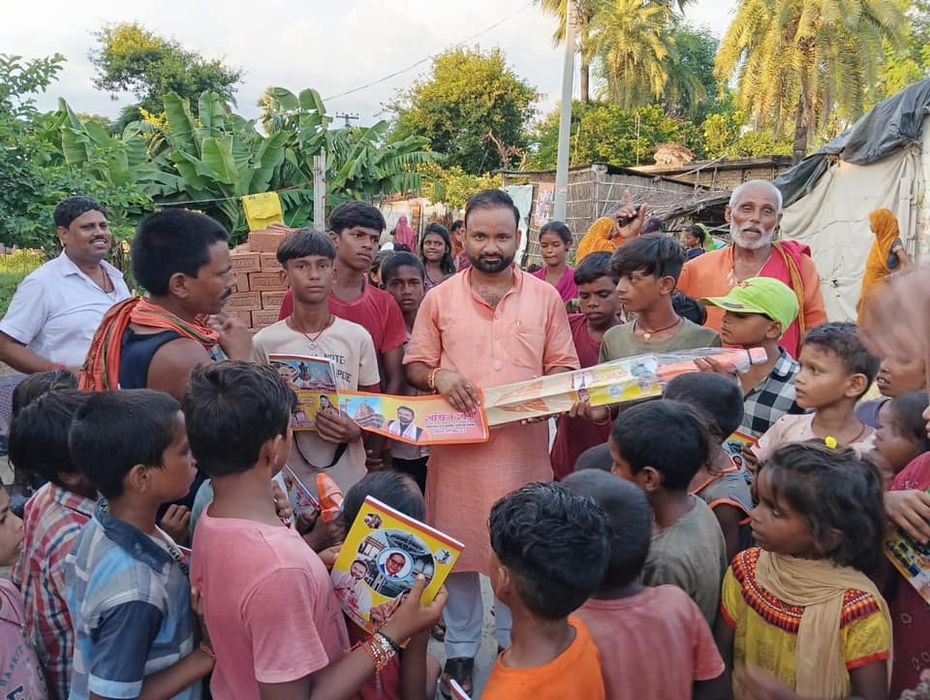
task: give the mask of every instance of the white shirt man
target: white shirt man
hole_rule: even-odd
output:
[[[70,368],[81,366],[102,318],[113,305],[130,298],[130,292],[119,270],[103,260],[110,250],[112,241],[105,214],[95,201],[83,197],[73,197],[63,201],[55,210],[55,219],[64,250],[58,257],[46,263],[26,277],[17,288],[8,310],[0,323],[0,359],[19,371],[29,373],[44,371],[59,365]]]

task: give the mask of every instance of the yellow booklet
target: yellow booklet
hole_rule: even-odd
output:
[[[431,602],[452,570],[464,547],[460,542],[419,521],[409,517],[369,496],[365,501],[346,537],[339,556],[332,569],[332,582],[345,614],[369,634],[378,629],[398,607],[415,582],[418,575],[423,575],[427,582],[422,599],[424,604]]]

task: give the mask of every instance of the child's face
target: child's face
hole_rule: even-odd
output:
[[[651,309],[663,296],[667,296],[674,288],[674,281],[671,277],[660,278],[640,272],[635,272],[630,275],[621,277],[616,288],[619,300],[628,312],[639,312]]]
[[[689,231],[684,233],[682,241],[684,246],[687,248],[693,248],[698,247],[699,243],[698,239]]]
[[[604,327],[611,323],[616,317],[620,304],[616,286],[611,277],[603,276],[591,282],[579,285],[578,290],[581,310],[589,324],[594,328]]]
[[[11,566],[15,563],[21,552],[23,541],[23,522],[17,515],[10,510],[10,498],[5,488],[0,488],[0,566]]]
[[[359,226],[337,232],[332,232],[331,237],[337,249],[337,258],[347,267],[357,272],[368,273],[377,252],[380,239],[381,232],[371,228]]]
[[[774,553],[799,556],[810,555],[816,551],[815,543],[809,523],[801,514],[792,510],[789,505],[776,498],[772,487],[771,470],[761,469],[755,481],[758,504],[751,513],[751,528],[756,542],[761,548]]]
[[[813,344],[806,344],[802,346],[799,358],[800,370],[795,379],[797,405],[805,409],[815,409],[832,404],[844,398],[857,398],[864,390],[861,385],[865,378],[860,374],[850,374],[846,369],[841,359],[836,353]]]
[[[724,343],[728,345],[747,347],[757,347],[769,340],[777,340],[779,336],[779,325],[760,314],[742,314],[725,311],[722,323],[721,337]]]
[[[563,241],[559,235],[553,232],[548,232],[540,236],[540,241],[541,255],[546,265],[552,267],[557,267],[564,264],[568,251],[568,247]]]
[[[160,468],[150,469],[150,476],[153,486],[153,492],[162,503],[178,500],[187,495],[196,475],[196,469],[187,438],[183,413],[178,412],[174,438],[162,454],[162,464]]]
[[[906,355],[904,356],[890,356],[883,359],[876,379],[876,386],[883,395],[894,398],[909,393],[926,389],[926,374],[924,362],[920,357]]]
[[[293,292],[296,301],[305,304],[319,304],[328,298],[334,275],[334,268],[333,261],[324,256],[307,256],[287,261],[283,274],[285,281]]]
[[[879,411],[879,426],[875,439],[875,449],[895,475],[921,453],[921,446],[906,429],[890,402],[886,402]]]
[[[423,258],[429,262],[438,263],[442,260],[443,255],[447,252],[447,247],[444,240],[440,234],[434,233],[426,233],[422,244]]]
[[[425,294],[423,280],[416,268],[409,266],[400,266],[391,273],[385,289],[393,296],[403,313],[416,313]]]

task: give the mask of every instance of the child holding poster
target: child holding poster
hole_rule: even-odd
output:
[[[276,253],[283,270],[282,275],[293,293],[294,310],[292,315],[258,332],[253,340],[254,360],[268,365],[274,355],[294,355],[328,358],[334,367],[337,391],[362,389],[371,392],[380,392],[377,358],[371,337],[363,327],[335,316],[329,310],[329,296],[334,277],[335,248],[331,240],[322,233],[299,230],[286,237]],[[366,473],[366,450],[360,427],[344,413],[334,407],[315,414],[315,432],[296,432],[288,464],[305,484],[313,484],[312,474],[324,468],[342,490],[346,491]],[[382,440],[374,435],[365,439]]]

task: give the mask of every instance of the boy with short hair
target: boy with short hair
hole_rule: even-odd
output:
[[[509,606],[513,614],[512,645],[499,656],[482,696],[483,700],[542,700],[573,697],[597,700],[605,698],[598,651],[583,622],[571,616],[599,586],[608,563],[609,543],[606,518],[590,499],[571,492],[557,484],[534,483],[523,487],[498,501],[491,510],[489,525],[492,550],[489,576],[496,597]]]
[[[290,451],[290,419],[297,402],[293,392],[270,366],[241,362],[223,362],[195,371],[184,406],[193,454],[210,477],[216,497],[202,515],[195,532],[191,583],[203,593],[206,622],[214,640],[216,663],[210,690],[216,700],[272,700],[280,698],[352,697],[369,677],[383,669],[411,635],[430,628],[438,619],[447,596],[442,591],[428,607],[420,606],[425,580],[420,577],[408,597],[379,631],[351,653],[342,612],[324,563],[294,530],[282,524],[274,508],[271,478],[280,471]]]
[[[396,304],[388,293],[367,283],[367,276],[378,251],[381,234],[386,226],[383,216],[377,208],[366,202],[348,202],[338,206],[332,211],[329,221],[329,235],[336,248],[335,277],[329,296],[331,312],[336,316],[364,327],[371,336],[377,354],[384,393],[403,394],[404,372],[402,364],[405,335],[403,318]],[[290,289],[285,296],[278,319],[283,321],[294,312],[294,289]]]
[[[80,531],[92,516],[97,496],[96,491],[73,463],[69,454],[68,437],[74,415],[90,395],[71,390],[49,392],[35,399],[19,412],[11,427],[9,448],[10,463],[17,472],[24,471],[40,478],[46,482],[26,504],[23,531],[22,552],[13,569],[11,579],[23,594],[26,637],[36,651],[51,699],[67,700],[74,647],[74,635],[66,598],[65,561]]]
[[[702,420],[691,407],[676,401],[656,400],[634,406],[620,414],[615,422],[609,445],[614,462],[613,473],[634,483],[645,492],[654,516],[654,532],[641,579],[645,585],[673,584],[684,590],[699,607],[711,629],[719,608],[721,584],[727,564],[725,541],[719,525],[710,508],[699,498],[688,493],[690,484],[698,470],[707,462],[710,452],[710,440]]]
[[[611,268],[611,257],[609,253],[594,253],[584,258],[574,273],[582,313],[569,315],[569,322],[581,369],[598,364],[600,347],[605,333],[618,324],[619,301],[617,295],[618,277]],[[560,480],[572,472],[579,456],[588,448],[606,442],[610,433],[610,423],[599,424],[588,420],[563,415],[558,418],[557,433],[550,452],[554,478]]]
[[[299,229],[286,238],[278,248],[277,258],[283,269],[281,274],[293,293],[293,314],[258,332],[253,338],[254,360],[267,365],[271,354],[282,354],[327,357],[335,364],[337,390],[357,390],[375,392],[380,391],[377,359],[371,338],[365,329],[332,313],[330,309],[336,251],[332,241],[322,233]],[[303,473],[325,469],[344,493],[366,474],[366,449],[361,428],[342,411],[335,408],[321,411],[315,416],[316,431],[302,431],[295,436],[289,463]]]
[[[647,235],[629,242],[614,253],[612,261],[612,271],[619,279],[616,289],[620,302],[628,314],[636,314],[636,319],[631,323],[615,327],[604,333],[599,357],[602,362],[648,353],[658,353],[702,347],[720,347],[720,337],[714,330],[702,327],[678,315],[673,308],[672,298],[685,260],[684,250],[676,240],[665,236]]]
[[[394,254],[384,262],[382,269],[382,280],[386,290],[392,295],[400,308],[405,322],[407,343],[409,341],[418,310],[426,292],[425,286],[426,276],[425,268],[419,258],[409,252],[399,252]],[[391,463],[393,468],[408,474],[416,481],[421,490],[425,494],[427,464],[430,452],[428,447],[407,444],[393,440],[390,445]],[[404,379],[405,395],[423,394]],[[404,348],[406,353],[406,342]]]
[[[647,557],[652,529],[652,513],[644,493],[627,481],[600,470],[576,471],[562,482],[565,488],[592,499],[607,516],[611,535],[611,553],[607,571],[599,588],[576,613],[587,626],[601,654],[601,664],[607,696],[613,699],[646,698],[651,699],[694,698],[698,700],[721,697],[726,694],[724,663],[718,652],[710,629],[696,604],[678,587],[667,585],[644,587],[637,581]]]
[[[750,366],[747,371],[738,376],[744,396],[744,415],[739,427],[724,443],[724,448],[738,466],[744,466],[744,451],[771,427],[783,415],[794,415],[806,412],[796,402],[795,378],[801,366],[778,344],[786,329],[790,327],[798,315],[799,307],[796,293],[781,281],[766,277],[750,278],[733,288],[725,297],[704,298],[703,302],[723,309],[722,339],[729,346],[738,346],[747,349],[764,348],[767,359],[764,364]],[[709,365],[713,368],[713,358],[706,358]],[[744,470],[744,477],[750,474]]]
[[[155,525],[158,507],[187,493],[195,473],[179,403],[169,395],[148,390],[123,390],[93,394],[76,413],[68,440],[73,461],[103,497],[66,559],[69,609],[74,626],[75,650],[69,699],[148,697],[166,697],[195,700],[200,697],[200,680],[213,669],[212,651],[205,645],[197,646],[186,559],[170,537]]]
[[[882,397],[866,401],[860,401],[856,408],[856,417],[871,428],[879,429],[879,414],[883,406],[892,399],[912,392],[927,391],[925,360],[921,355],[913,355],[900,352],[882,357],[875,384]]]
[[[855,324],[846,322],[831,322],[808,331],[802,342],[799,360],[800,370],[795,380],[798,406],[813,412],[800,415],[784,415],[763,435],[752,449],[755,458],[761,462],[783,445],[819,439],[831,447],[851,447],[860,457],[871,451],[874,441],[874,431],[855,416],[855,404],[868,390],[878,371],[879,361],[869,353],[861,341]]]

